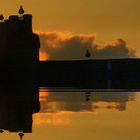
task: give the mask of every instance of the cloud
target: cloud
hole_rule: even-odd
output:
[[[129,48],[124,40],[119,38],[120,39],[118,39],[108,42],[100,49],[99,48],[100,45],[99,44],[97,48],[93,48],[93,51],[95,55],[95,57],[100,59],[101,57],[101,59],[116,58],[129,58],[136,57],[135,52],[133,49]]]
[[[101,59],[120,58],[129,58],[136,57],[135,52],[134,50],[129,48],[127,45],[127,44],[123,39],[119,38],[112,41],[107,42],[103,45],[101,45],[97,43],[96,42],[97,35],[93,34],[84,34],[74,35],[70,33],[54,32],[38,32],[41,42],[41,47],[40,52],[41,60],[77,60],[85,59],[85,53],[87,49],[90,51],[91,55],[91,59]]]

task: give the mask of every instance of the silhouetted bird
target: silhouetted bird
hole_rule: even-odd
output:
[[[20,14],[24,14],[24,11],[23,6],[20,6],[20,8],[18,12]]]
[[[86,51],[85,57],[89,58],[91,55],[88,49]]]
[[[2,14],[0,16],[0,20],[3,20],[4,18]]]
[[[0,130],[0,133],[3,133],[4,131],[5,130]]]
[[[20,136],[20,139],[22,139],[24,135],[23,131],[22,133],[21,131],[18,135]]]

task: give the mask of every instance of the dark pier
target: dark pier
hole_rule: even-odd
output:
[[[140,59],[114,59],[110,60],[94,60],[64,61],[53,61],[39,62],[39,86],[55,87],[59,87],[66,88],[64,87],[71,88],[92,89],[102,89],[106,90],[111,89],[120,89],[125,90],[123,89],[130,90],[139,90],[140,88]]]

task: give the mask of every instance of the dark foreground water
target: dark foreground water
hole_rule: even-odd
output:
[[[76,92],[72,91],[66,92],[67,91],[59,92],[53,92],[48,90],[44,88],[45,89],[40,89],[40,95],[41,109],[39,113],[33,115],[33,133],[29,134],[25,134],[23,140],[40,140],[38,139],[45,140],[84,140],[86,139],[91,140],[95,139],[96,140],[140,140],[140,93],[128,92],[94,92],[84,91]],[[14,140],[19,139],[17,133],[12,133],[6,132],[0,135],[0,140]]]

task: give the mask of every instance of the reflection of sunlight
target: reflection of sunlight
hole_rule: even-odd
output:
[[[47,105],[47,110],[45,110],[49,113],[57,113],[62,111],[63,109],[65,112],[65,103],[57,102],[48,102]]]
[[[47,101],[47,96],[48,98],[49,94],[47,90],[45,91],[40,91],[39,94],[39,99],[40,103],[42,101]]]
[[[34,125],[41,125],[45,124],[56,125],[69,125],[71,121],[70,120],[69,114],[71,114],[71,112],[63,111],[65,112],[53,113],[41,113],[35,114],[33,115]]]

